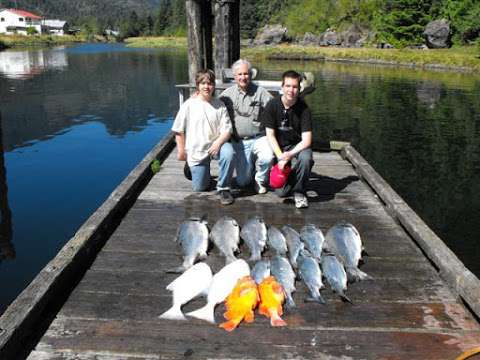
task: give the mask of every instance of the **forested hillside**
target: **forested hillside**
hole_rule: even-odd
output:
[[[443,18],[449,20],[452,33],[452,41],[457,44],[469,43],[478,39],[480,32],[480,0],[240,0],[241,8],[240,18],[242,38],[254,38],[258,30],[266,24],[278,23],[287,27],[289,36],[300,38],[307,32],[319,34],[329,29],[344,31],[353,25],[371,34],[374,42],[387,42],[395,46],[413,45],[422,43],[422,32],[429,21]],[[0,8],[17,6],[46,16],[66,19],[86,32],[101,33],[107,28],[119,29],[123,37],[145,35],[184,35],[186,26],[185,13],[185,0],[4,0],[0,0]]]

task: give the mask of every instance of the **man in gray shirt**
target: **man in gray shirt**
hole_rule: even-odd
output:
[[[235,167],[237,176],[236,179],[238,186],[243,187],[248,186],[255,177],[255,189],[259,194],[263,194],[267,192],[267,188],[268,172],[274,157],[273,152],[265,135],[265,131],[260,121],[260,116],[268,101],[272,99],[272,95],[265,89],[256,85],[251,82],[251,65],[247,60],[239,59],[232,66],[234,78],[236,84],[221,93],[220,98],[225,104],[227,108],[234,127],[232,138],[232,144],[235,150],[237,157],[235,163]],[[257,163],[258,169],[255,173],[255,163]]]

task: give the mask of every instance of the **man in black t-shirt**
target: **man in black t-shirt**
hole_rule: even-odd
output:
[[[306,195],[306,189],[313,164],[313,157],[311,148],[312,138],[312,123],[310,110],[304,101],[298,97],[300,90],[301,75],[291,69],[282,75],[282,95],[271,100],[266,106],[262,118],[268,140],[278,161],[278,166],[282,169],[294,159],[295,164],[287,182],[283,188],[277,190],[277,194],[282,197],[292,194],[297,208],[308,208],[308,201]]]

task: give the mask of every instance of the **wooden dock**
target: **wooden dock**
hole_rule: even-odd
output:
[[[310,208],[299,210],[270,193],[263,195],[239,193],[233,206],[221,207],[214,193],[192,194],[190,182],[183,177],[182,166],[172,153],[142,192],[64,304],[28,358],[37,360],[64,359],[259,359],[454,359],[470,349],[480,346],[480,326],[478,320],[464,304],[455,285],[440,265],[427,260],[428,250],[422,250],[396,214],[403,209],[385,203],[365,180],[365,167],[359,170],[337,152],[316,153],[310,191]],[[355,304],[343,303],[328,287],[321,292],[327,302],[325,306],[303,302],[307,289],[298,281],[294,296],[299,308],[285,315],[286,328],[271,328],[267,319],[257,314],[253,324],[243,324],[231,334],[213,325],[197,320],[179,322],[157,319],[171,304],[171,293],[164,288],[177,276],[164,271],[181,263],[180,249],[173,241],[178,226],[185,219],[206,214],[211,225],[224,214],[232,216],[242,225],[250,215],[261,214],[268,224],[279,226],[289,224],[298,229],[306,223],[314,223],[324,231],[341,219],[349,221],[358,228],[368,255],[361,268],[376,280],[350,284],[347,293]],[[222,267],[224,261],[215,248],[209,252],[208,262],[216,272]],[[185,312],[199,307],[205,302],[198,298],[184,307]],[[216,308],[217,323],[222,320],[223,304]],[[241,257],[249,255],[246,250]]]

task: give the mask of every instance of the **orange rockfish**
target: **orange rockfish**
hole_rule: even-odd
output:
[[[283,314],[282,305],[285,299],[285,296],[283,288],[276,280],[273,276],[268,276],[270,277],[265,278],[262,282],[258,287],[260,298],[259,313],[266,316],[270,318],[271,326],[287,326],[286,322],[280,317]]]
[[[228,321],[221,324],[219,326],[230,332],[234,330],[239,324],[243,320],[250,323],[254,321],[254,311],[260,299],[255,281],[250,276],[246,276],[240,279],[239,279],[236,285],[225,301],[227,310],[224,314],[224,316]]]

